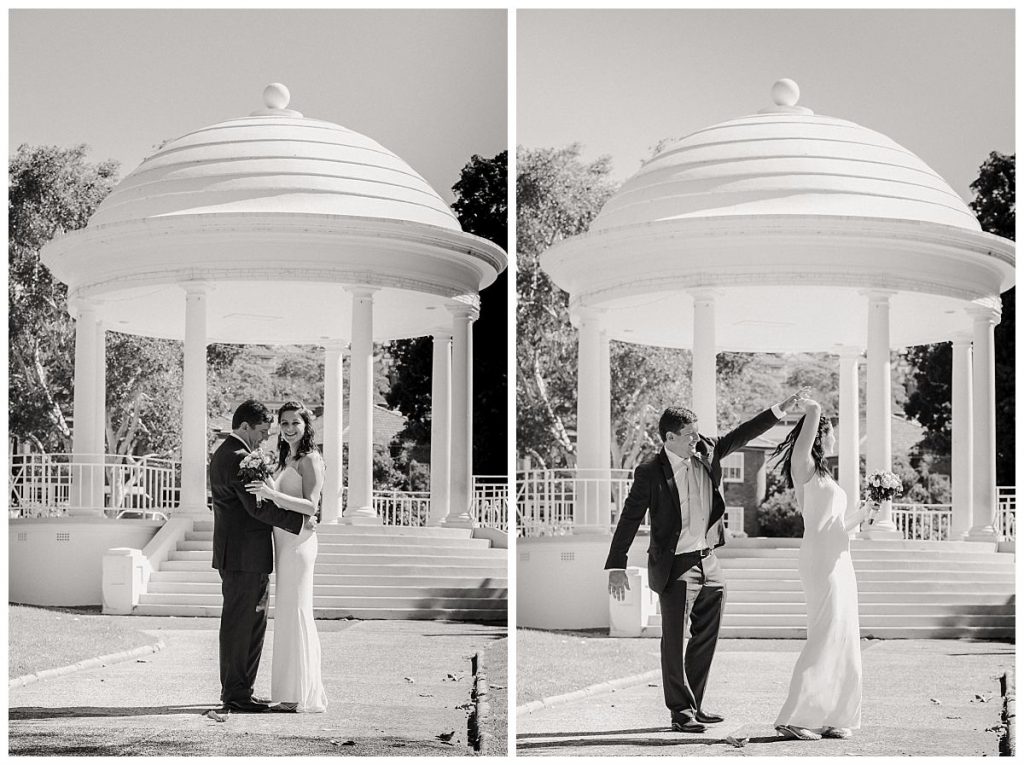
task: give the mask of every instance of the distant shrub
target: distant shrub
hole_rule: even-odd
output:
[[[759,535],[769,537],[800,538],[803,534],[803,519],[797,506],[794,490],[786,489],[767,498],[759,507],[757,511],[757,517],[759,525]]]

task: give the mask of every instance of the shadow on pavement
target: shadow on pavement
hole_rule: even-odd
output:
[[[208,705],[176,706],[127,707],[120,706],[102,707],[77,706],[73,707],[13,707],[9,709],[9,720],[37,720],[59,718],[89,718],[151,716],[192,714],[203,715],[210,709],[217,709],[221,706],[217,703]]]
[[[570,737],[584,735],[623,735],[647,733],[668,733],[670,729],[666,726],[660,727],[600,731],[600,733],[594,732],[586,732],[582,733],[578,731],[569,732],[547,733],[540,733],[518,734],[516,740],[524,740],[544,738],[553,738]]]

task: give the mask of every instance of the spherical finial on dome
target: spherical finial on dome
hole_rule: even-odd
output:
[[[791,79],[785,78],[777,80],[773,85],[771,92],[772,98],[775,104],[779,106],[794,107],[797,103],[800,96],[800,89],[796,82]]]
[[[274,82],[269,84],[264,88],[263,97],[265,105],[270,109],[285,109],[290,101],[290,94],[289,90],[284,84]]]

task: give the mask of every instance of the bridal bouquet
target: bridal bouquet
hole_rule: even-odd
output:
[[[260,449],[256,449],[243,458],[240,464],[238,477],[245,483],[266,481],[273,473],[276,462],[275,457]],[[261,500],[258,496],[256,500],[257,507],[261,506]]]
[[[871,501],[877,503],[892,499],[903,493],[903,487],[899,478],[892,472],[875,470],[866,477],[866,487],[868,495]]]

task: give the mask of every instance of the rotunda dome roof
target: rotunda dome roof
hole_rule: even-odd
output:
[[[810,109],[796,105],[800,91],[792,81],[780,80],[771,91],[776,104],[751,115],[706,127],[666,146],[612,196],[590,227],[591,232],[633,225],[683,219],[728,216],[795,215],[892,218],[941,224],[977,231],[981,228],[969,208],[941,177],[913,153],[882,134],[846,120],[814,114]]]
[[[266,107],[241,118],[231,119],[191,132],[163,146],[126,177],[100,205],[90,220],[89,227],[186,214],[251,213],[296,213],[396,220],[427,224],[461,232],[461,226],[448,206],[423,178],[398,156],[366,136],[331,122],[308,118],[288,107],[289,93],[283,85],[272,84],[263,91]]]

